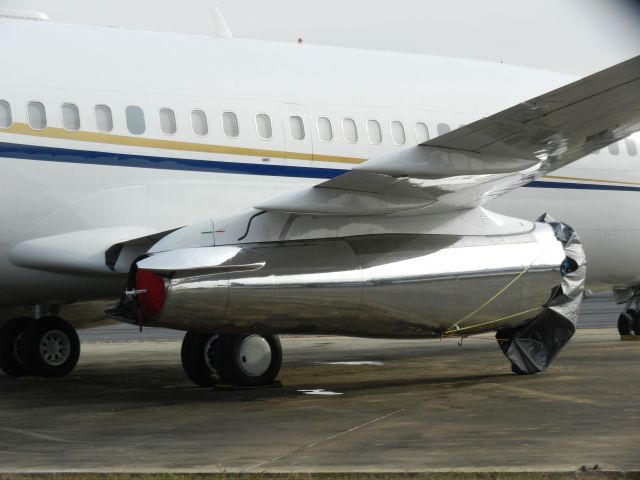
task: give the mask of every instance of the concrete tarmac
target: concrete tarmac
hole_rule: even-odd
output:
[[[284,338],[285,360],[280,376],[284,387],[264,390],[218,391],[193,387],[181,371],[178,341],[130,343],[86,343],[77,371],[65,379],[0,378],[0,472],[67,472],[71,471],[176,472],[481,471],[575,471],[582,466],[616,470],[640,470],[640,342],[621,342],[614,329],[581,329],[545,374],[524,377],[511,374],[508,364],[491,335],[467,339],[460,348],[455,340],[401,341],[355,339],[335,337]]]

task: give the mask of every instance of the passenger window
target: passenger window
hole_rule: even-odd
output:
[[[80,129],[80,116],[78,108],[75,104],[69,103],[64,103],[61,108],[62,112],[63,125],[66,130],[76,131]]]
[[[451,129],[449,125],[445,123],[438,123],[437,125],[437,129],[438,135],[443,135],[451,131]]]
[[[267,114],[257,114],[256,117],[256,122],[257,132],[260,139],[266,140],[270,140],[273,134],[272,130],[272,126],[270,118]]]
[[[290,116],[290,122],[291,134],[294,139],[299,140],[303,140],[305,137],[305,132],[303,120],[300,116]]]
[[[634,140],[630,139],[626,139],[626,141],[625,141],[628,153],[631,156],[637,156],[638,153],[637,146]]]
[[[13,122],[12,121],[12,116],[10,104],[6,101],[0,99],[0,128],[6,129],[11,127]]]
[[[96,126],[99,131],[106,132],[111,132],[113,129],[113,120],[111,108],[106,105],[95,105],[95,114]]]
[[[129,132],[135,135],[140,135],[144,134],[146,130],[146,126],[144,113],[142,109],[138,106],[128,106],[125,111],[126,115],[126,121]]]
[[[160,117],[160,123],[162,132],[166,134],[175,134],[177,131],[177,124],[175,115],[174,111],[168,108],[162,108],[159,113]]]
[[[330,119],[326,117],[317,117],[317,124],[318,134],[321,141],[325,142],[329,142],[333,140],[333,134],[332,125]]]
[[[377,120],[367,120],[367,128],[368,136],[370,143],[377,145],[382,142],[382,130],[380,124]]]
[[[191,114],[192,126],[194,134],[198,136],[206,136],[208,133],[208,122],[207,117],[204,111],[200,110],[193,110]]]
[[[406,141],[404,125],[399,121],[394,121],[391,123],[392,137],[393,141],[395,145],[403,145]]]
[[[357,126],[354,120],[346,117],[343,121],[343,131],[344,137],[346,142],[351,143],[356,143],[358,140]]]
[[[239,133],[239,128],[238,119],[235,113],[231,112],[224,112],[222,117],[223,119],[223,129],[226,136],[233,138],[238,137]]]
[[[37,130],[41,130],[46,128],[47,126],[46,112],[43,104],[39,102],[29,102],[27,110],[28,116],[28,120],[30,127]]]
[[[191,112],[191,125],[193,128],[193,132],[200,137],[204,137],[209,131],[209,122],[207,122],[207,114],[200,110],[195,110]]]
[[[425,142],[429,140],[429,133],[428,128],[426,124],[421,122],[417,122],[415,127],[416,139],[418,144],[424,143]]]
[[[620,152],[620,150],[619,143],[613,143],[614,144],[610,144],[608,147],[610,154],[614,155],[618,155]]]

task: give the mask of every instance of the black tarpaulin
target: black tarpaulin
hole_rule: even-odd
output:
[[[549,224],[553,229],[557,238],[563,245],[566,257],[561,267],[562,279],[560,284],[553,289],[551,295],[542,312],[529,323],[521,327],[499,330],[496,335],[499,344],[506,357],[510,360],[513,372],[519,374],[531,374],[543,372],[555,357],[571,338],[575,332],[586,276],[586,258],[579,238],[571,227],[554,219],[546,214],[536,221]]]

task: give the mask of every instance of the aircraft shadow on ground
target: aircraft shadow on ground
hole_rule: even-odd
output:
[[[103,372],[80,369],[70,376],[62,379],[51,379],[29,378],[15,379],[0,376],[0,387],[3,391],[2,406],[9,409],[13,403],[23,408],[43,406],[45,398],[54,398],[57,405],[80,405],[93,407],[106,406],[117,408],[124,405],[130,407],[185,405],[191,403],[253,401],[291,398],[304,395],[299,390],[314,389],[323,389],[342,393],[345,399],[355,395],[380,394],[400,394],[406,391],[443,387],[458,389],[466,389],[483,382],[520,383],[524,378],[505,372],[486,374],[430,374],[405,376],[401,378],[388,378],[387,372],[382,379],[369,370],[367,380],[355,380],[352,373],[328,373],[312,377],[307,382],[296,379],[285,381],[281,388],[218,390],[193,386],[183,375],[179,368],[172,369],[153,367],[136,368],[131,366]]]

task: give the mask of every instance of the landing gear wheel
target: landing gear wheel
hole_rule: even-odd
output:
[[[188,378],[196,384],[202,387],[214,387],[218,381],[218,376],[214,364],[214,350],[219,334],[208,334],[189,332],[184,337],[181,350],[181,357],[183,369]]]
[[[623,312],[619,315],[618,322],[618,330],[620,335],[631,335],[631,328],[637,315],[635,310],[630,309]]]
[[[249,335],[227,334],[219,334],[214,355],[214,364],[220,378],[223,382],[239,386],[265,386],[272,385],[282,365],[282,350],[280,342],[277,336],[265,336],[254,334]]]
[[[634,335],[638,336],[639,334],[640,336],[640,312],[639,312],[634,315],[633,326]]]
[[[22,338],[24,333],[33,321],[31,317],[20,317],[5,322],[0,328],[0,369],[8,375],[13,377],[17,377],[29,375],[29,371],[22,361]]]
[[[25,366],[33,373],[45,377],[62,377],[67,375],[76,367],[80,354],[80,342],[75,328],[61,318],[49,316],[34,321],[25,332],[21,341],[21,353]]]

